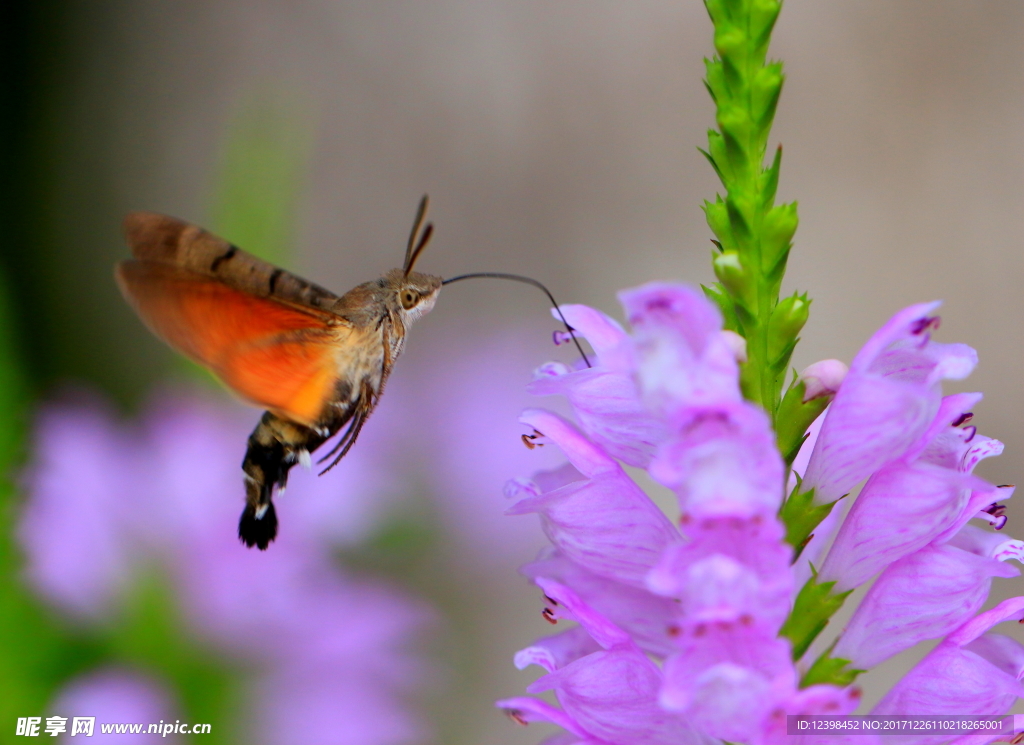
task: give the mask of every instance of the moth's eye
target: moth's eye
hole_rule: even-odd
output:
[[[420,295],[416,292],[410,289],[404,289],[401,294],[401,303],[404,309],[408,310],[414,307],[420,301]]]

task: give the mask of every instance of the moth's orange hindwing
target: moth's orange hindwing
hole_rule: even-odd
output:
[[[313,426],[333,394],[340,373],[338,352],[353,329],[341,318],[316,309],[299,307],[234,289],[217,279],[167,263],[149,260],[132,260],[120,262],[115,273],[122,292],[144,322],[158,336],[191,359],[211,369],[228,387],[250,402],[306,426]]]

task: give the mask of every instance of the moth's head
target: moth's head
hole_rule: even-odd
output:
[[[442,284],[442,277],[414,272],[407,273],[403,270],[395,269],[387,274],[385,280],[386,291],[391,294],[388,303],[402,318],[406,326],[427,313],[433,308]]]

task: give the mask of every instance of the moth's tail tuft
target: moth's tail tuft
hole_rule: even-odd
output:
[[[257,508],[248,504],[243,511],[240,519],[238,533],[240,541],[250,548],[254,546],[265,551],[277,535],[278,521],[273,503],[269,502],[264,508],[260,508],[261,515],[257,516]]]

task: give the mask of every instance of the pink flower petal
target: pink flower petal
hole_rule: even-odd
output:
[[[647,578],[647,585],[653,592],[670,597],[683,599],[692,583],[690,575],[691,568],[704,558],[711,556],[728,556],[757,576],[756,599],[743,611],[770,624],[780,625],[788,614],[791,606],[794,583],[789,567],[792,557],[792,549],[782,541],[784,533],[781,524],[774,518],[746,520],[736,517],[706,518],[688,521],[683,526],[688,542],[668,547]]]
[[[976,353],[963,345],[942,345],[931,341],[928,330],[934,320],[929,314],[938,307],[938,302],[911,306],[898,313],[868,341],[851,363],[850,371],[831,405],[805,474],[804,488],[815,488],[815,502],[822,504],[834,501],[850,491],[858,483],[884,464],[904,456],[927,430],[940,410],[940,393],[936,384],[942,379],[966,377],[976,364]]]
[[[967,503],[972,485],[985,483],[974,477],[921,462],[913,464],[896,463],[876,472],[862,490],[842,525],[821,569],[821,581],[836,581],[835,591],[840,592],[859,586],[894,561],[927,545],[956,523]]]
[[[570,372],[560,377],[535,379],[526,389],[534,395],[566,395],[583,432],[609,454],[632,466],[646,467],[657,447],[667,434],[666,422],[653,414],[641,399],[634,379],[631,374],[594,368]]]
[[[1024,663],[1024,646],[1005,637],[985,638],[981,636],[997,623],[1020,616],[1024,609],[1024,596],[1009,599],[965,623],[941,642],[888,693],[870,713],[877,714],[927,715],[932,714],[1005,715],[1018,697],[1024,697],[1024,688],[1019,681]],[[925,736],[906,739],[914,745],[928,745],[949,739],[946,735]]]
[[[520,571],[530,579],[546,578],[555,580],[571,588],[592,608],[628,632],[640,647],[646,651],[663,657],[674,651],[675,647],[669,635],[679,606],[671,599],[660,597],[642,589],[593,574],[563,556],[556,554],[523,566]]]
[[[814,363],[806,368],[799,375],[799,379],[805,384],[805,393],[803,398],[805,402],[824,395],[831,395],[838,391],[849,370],[848,366],[840,360],[832,359],[825,359]]]
[[[866,670],[923,640],[940,638],[958,627],[978,611],[987,598],[992,576],[1009,577],[1019,575],[1019,571],[999,561],[979,556],[947,544],[926,547],[895,562],[885,569],[860,603],[831,656],[851,660],[853,668]]]
[[[550,492],[522,498],[506,512],[509,516],[539,512],[545,533],[556,547],[571,560],[595,574],[643,588],[646,574],[665,548],[680,539],[678,532],[662,512],[613,459],[587,440],[573,427],[556,415],[538,410],[530,410],[523,415],[523,421],[539,430],[551,441],[559,445],[580,472],[589,477],[588,481],[572,483]]]
[[[606,356],[619,348],[626,341],[627,336],[621,325],[611,317],[596,309],[582,304],[566,304],[559,307],[566,320],[573,329],[587,340],[596,353],[598,360],[604,360]],[[552,308],[552,316],[558,320],[562,320],[557,313]]]
[[[687,409],[679,412],[673,435],[663,444],[649,470],[653,478],[677,492],[683,515],[698,518],[705,516],[774,516],[781,502],[784,483],[782,460],[775,446],[775,440],[766,416],[761,410],[747,403],[740,402],[703,409]]]
[[[621,292],[619,296],[634,331],[633,341],[637,372],[643,394],[648,403],[662,409],[741,400],[738,383],[738,367],[733,346],[721,333],[722,323],[718,310],[697,291],[687,286],[664,283],[650,283],[639,287]]]

